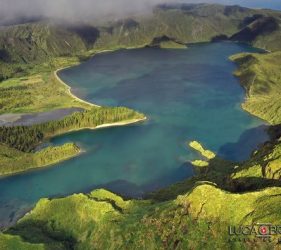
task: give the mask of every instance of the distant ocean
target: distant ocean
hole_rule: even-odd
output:
[[[211,2],[224,4],[231,5],[238,5],[251,8],[266,8],[270,9],[281,10],[281,0],[205,0],[199,1],[202,2],[207,2],[205,3]],[[196,2],[195,0],[193,1],[195,2]],[[188,1],[191,2],[193,2],[192,1]]]
[[[281,1],[279,0],[246,0],[240,1],[242,0],[237,0],[239,1],[230,1],[232,2],[236,2],[240,5],[248,7],[257,8],[267,8],[272,9],[281,10]]]

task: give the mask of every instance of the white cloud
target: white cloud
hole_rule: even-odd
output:
[[[240,4],[253,7],[269,7],[274,4],[280,2],[280,0],[0,0],[0,19],[12,19],[19,16],[31,16],[46,15],[44,16],[66,19],[93,19],[106,16],[110,17],[119,16],[133,12],[138,12],[151,10],[154,5],[166,2],[196,2],[194,3],[203,2],[216,2],[228,4]]]
[[[0,19],[11,19],[17,16],[25,16],[44,15],[49,17],[62,18],[77,18],[81,19],[86,18],[97,18],[101,16],[105,16],[118,15],[118,16],[132,12],[137,12],[144,11],[150,9],[155,5],[159,3],[166,2],[162,0],[0,0]]]

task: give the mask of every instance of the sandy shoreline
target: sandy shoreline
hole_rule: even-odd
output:
[[[93,107],[101,107],[100,105],[94,104],[90,102],[84,100],[78,97],[71,92],[71,87],[58,76],[58,72],[71,67],[73,66],[65,66],[67,67],[60,68],[54,71],[54,75],[56,79],[57,80],[62,84],[67,87],[68,93],[71,97],[80,102],[84,103]],[[111,52],[114,50],[105,50],[97,52],[96,52],[90,57],[93,57],[98,54],[109,52]]]
[[[134,119],[126,121],[119,122],[113,123],[109,123],[96,126],[94,129],[97,129],[111,127],[115,127],[127,125],[138,123],[143,121],[147,120],[147,117],[143,117],[145,118],[135,119]]]
[[[120,122],[112,123],[108,123],[96,126],[97,127],[86,127],[84,128],[71,130],[66,133],[88,129],[93,130],[97,129],[110,127],[123,126],[136,123],[147,120],[147,117],[143,117],[145,118],[129,120]],[[66,66],[68,67],[61,68],[54,71],[55,78],[62,84],[67,87],[68,91],[69,94],[77,101],[85,103],[94,107],[102,107],[79,98],[71,92],[71,87],[58,76],[58,72],[65,69],[72,67],[73,66]],[[98,54],[115,51],[113,50],[105,50],[94,53],[91,57],[93,57]]]
[[[147,119],[146,115],[144,118],[134,119],[123,121],[112,123],[107,123],[99,125],[95,127],[86,127],[75,129],[69,130],[66,132],[61,133],[54,135],[51,136],[54,137],[62,135],[73,132],[76,132],[84,130],[93,130],[105,128],[114,127],[124,126],[134,124],[148,120]]]
[[[61,68],[56,70],[55,72],[54,70],[54,75],[56,79],[57,80],[62,84],[67,87],[67,91],[68,93],[71,97],[79,102],[80,102],[84,103],[93,107],[100,107],[100,106],[86,101],[82,99],[81,99],[75,95],[71,92],[71,87],[66,83],[58,76],[58,72],[67,68],[70,68],[68,67],[64,67],[66,68]]]
[[[67,133],[81,130],[88,129],[92,130],[97,129],[109,127],[122,126],[136,123],[147,120],[147,117],[144,117],[144,118],[125,121],[113,123],[110,123],[99,125],[95,127],[89,127],[78,129],[68,131]],[[73,66],[66,66],[68,67],[61,68],[54,71],[55,78],[62,84],[67,87],[68,91],[69,94],[76,100],[92,106],[95,107],[102,107],[98,105],[91,103],[80,98],[75,95],[71,92],[71,87],[58,76],[58,72],[65,69],[72,67]],[[94,53],[91,57],[94,57],[95,55],[113,51],[115,50],[102,50],[104,51],[99,51]]]

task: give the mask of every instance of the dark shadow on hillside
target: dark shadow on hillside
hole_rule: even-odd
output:
[[[268,179],[256,177],[245,177],[236,179],[232,179],[231,175],[236,172],[235,167],[238,163],[223,159],[222,154],[234,154],[241,153],[246,160],[250,159],[250,154],[257,144],[257,141],[253,139],[258,139],[261,144],[263,142],[262,138],[258,138],[261,134],[266,135],[265,130],[268,126],[260,126],[256,128],[250,129],[243,133],[237,143],[225,144],[220,150],[220,155],[209,161],[209,167],[198,167],[196,170],[197,174],[191,177],[167,187],[147,194],[146,198],[162,201],[174,199],[179,195],[185,194],[191,191],[200,183],[214,184],[219,188],[225,191],[236,193],[240,193],[256,191],[262,189],[276,186],[280,187],[281,183],[280,180]],[[247,154],[244,153],[246,149]]]
[[[100,31],[96,28],[92,26],[88,25],[78,25],[80,26],[76,26],[68,27],[68,30],[77,34],[85,43],[87,47],[91,47],[96,41],[99,37],[100,35]]]
[[[222,146],[220,148],[218,151],[218,156],[225,159],[230,159],[236,161],[240,161],[247,160],[250,156],[254,149],[258,148],[258,145],[265,142],[265,141],[269,139],[267,135],[266,131],[268,127],[265,125],[261,125],[261,126],[254,128],[246,130],[240,137],[238,141],[235,143],[229,143]]]
[[[271,33],[279,29],[279,25],[276,19],[272,17],[265,17],[257,20],[237,33],[233,35],[230,39],[230,40],[234,41],[247,42],[251,42],[255,40],[258,36],[262,35],[266,35]]]
[[[280,180],[267,179],[263,178],[253,177],[243,177],[245,178],[241,178],[233,180],[232,181],[232,187],[229,187],[228,190],[234,192],[238,193],[242,193],[246,192],[255,191],[266,188],[273,187],[281,187],[281,183]]]
[[[11,58],[10,55],[7,50],[3,49],[0,49],[0,61],[4,61],[2,62],[7,63],[11,62]]]
[[[121,19],[115,22],[113,25],[114,26],[118,28],[121,28],[122,26],[122,29],[129,31],[129,30],[139,28],[140,24],[135,20],[131,18],[127,18],[125,19]]]
[[[268,133],[270,137],[271,140],[276,140],[280,138],[281,136],[281,126],[280,124],[278,125],[273,125],[268,128]]]
[[[233,164],[217,157],[210,161],[210,165],[208,168],[198,169],[198,175],[188,178],[183,181],[176,183],[169,187],[154,191],[146,194],[145,198],[150,199],[157,201],[165,201],[175,199],[178,195],[182,195],[192,191],[195,187],[204,183],[209,185],[213,185],[222,190],[233,193],[243,193],[256,191],[267,188],[272,187],[281,187],[281,183],[280,180],[267,179],[263,178],[253,177],[249,177],[234,179],[231,178],[234,168],[233,168],[235,164]]]
[[[264,15],[260,14],[254,14],[253,16],[249,16],[244,18],[239,25],[239,28],[242,29],[244,28],[255,21],[264,17]]]
[[[227,41],[229,39],[228,36],[224,34],[219,34],[221,35],[217,35],[211,38],[211,42],[216,42]]]

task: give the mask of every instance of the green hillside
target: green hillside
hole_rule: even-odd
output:
[[[53,162],[58,158],[75,155],[79,150],[73,143],[56,148],[50,148],[34,153],[30,153],[37,144],[48,137],[74,129],[96,126],[105,122],[125,121],[134,118],[142,119],[143,115],[123,108],[116,118],[116,109],[94,108],[90,105],[73,99],[69,93],[69,89],[54,78],[53,71],[58,68],[76,64],[98,51],[109,49],[140,47],[155,45],[161,47],[162,42],[166,46],[199,42],[224,40],[241,41],[273,52],[264,54],[238,54],[230,58],[239,66],[235,74],[240,80],[246,92],[245,101],[242,105],[245,110],[267,121],[272,125],[269,129],[271,139],[259,148],[248,160],[241,162],[230,162],[220,158],[196,141],[186,143],[201,154],[205,160],[199,159],[194,161],[196,176],[149,194],[143,200],[126,200],[105,190],[95,190],[87,194],[74,194],[63,198],[41,199],[36,206],[12,227],[4,230],[0,234],[0,250],[44,249],[213,249],[280,249],[278,242],[280,235],[262,240],[254,234],[250,236],[232,236],[228,234],[229,226],[249,225],[257,223],[270,223],[278,226],[281,222],[281,214],[279,206],[281,199],[281,102],[280,97],[281,71],[280,12],[268,10],[253,10],[236,6],[209,5],[203,4],[166,4],[157,6],[149,16],[138,16],[97,25],[92,24],[64,25],[48,21],[35,22],[28,24],[0,27],[0,73],[2,81],[0,85],[0,113],[46,110],[64,107],[82,107],[88,110],[62,120],[28,128],[16,127],[8,129],[1,128],[1,141],[0,170],[7,173],[6,165],[13,171],[21,171],[47,164],[41,159]],[[43,85],[46,90],[40,99],[38,92]],[[52,96],[47,95],[49,89],[53,89]],[[21,162],[20,169],[14,162]],[[57,158],[52,157],[55,151]]]
[[[238,64],[239,68],[234,74],[239,78],[242,85],[246,89],[247,97],[242,106],[245,110],[275,125],[281,123],[281,98],[280,94],[281,80],[281,51],[267,54],[240,54],[232,56],[231,59]]]
[[[44,245],[45,249],[175,249],[244,249],[257,247],[261,249],[272,249],[276,243],[276,238],[271,242],[258,241],[254,243],[247,243],[236,241],[229,241],[228,226],[238,225],[242,222],[246,225],[261,221],[277,224],[281,223],[278,205],[281,200],[281,188],[269,188],[258,192],[239,194],[232,194],[221,190],[210,184],[197,184],[193,190],[172,201],[157,203],[149,201],[139,201],[135,200],[125,201],[120,197],[103,190],[97,190],[88,194],[77,194],[64,198],[51,200],[47,199],[41,199],[33,210],[18,222],[16,226],[11,228],[4,234],[0,235],[0,242],[5,245],[9,244],[13,236],[16,240],[14,244],[25,246],[20,249],[31,249],[36,245],[40,246]],[[242,237],[232,237],[237,240]],[[265,205],[269,210],[264,211]],[[252,241],[256,236],[251,236]]]

